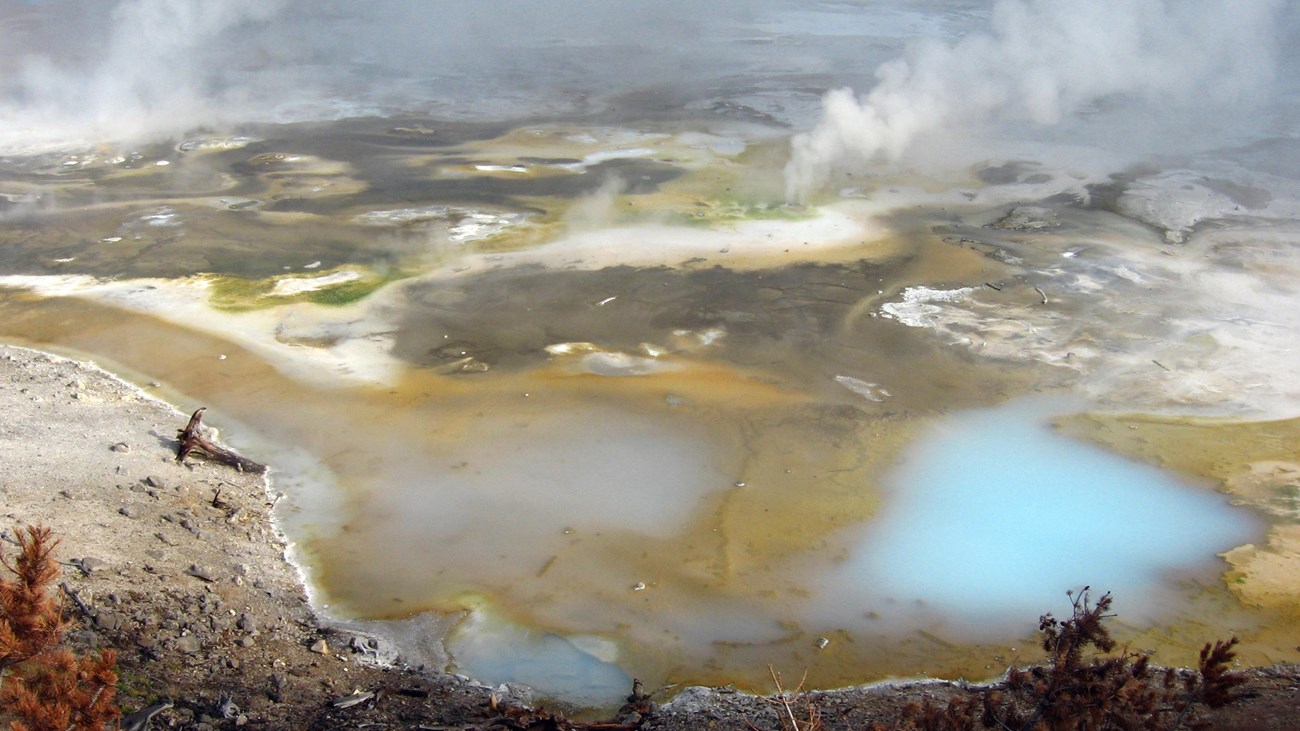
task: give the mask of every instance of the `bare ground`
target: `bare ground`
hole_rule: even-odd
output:
[[[152,728],[349,729],[425,729],[528,728],[515,691],[485,686],[460,677],[372,662],[376,639],[329,626],[313,613],[295,568],[286,560],[284,540],[273,527],[268,486],[262,477],[198,460],[176,463],[176,435],[189,416],[88,364],[21,348],[0,345],[0,500],[5,554],[13,554],[13,532],[25,524],[46,524],[59,536],[69,610],[83,616],[70,640],[79,647],[110,646],[119,649],[119,699],[125,714],[172,703],[153,718]],[[617,727],[686,731],[690,729],[780,729],[784,706],[774,700],[725,689],[688,688],[663,705],[646,705],[610,720]],[[935,681],[805,694],[791,705],[800,721],[814,708],[825,729],[853,729],[897,718],[904,705],[929,697],[939,703],[969,691],[955,684]],[[1300,669],[1296,665],[1249,669],[1246,699],[1206,717],[1214,729],[1286,729],[1300,727]],[[565,728],[564,723],[534,715],[539,728]]]

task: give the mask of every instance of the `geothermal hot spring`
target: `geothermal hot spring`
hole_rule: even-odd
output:
[[[1283,3],[831,2],[756,0],[703,10],[688,2],[425,3],[324,3],[0,2],[0,337],[93,360],[185,410],[205,404],[227,443],[272,466],[278,517],[321,614],[383,637],[405,662],[533,688],[537,695],[583,707],[617,703],[632,681],[768,688],[768,667],[822,689],[911,676],[988,678],[1036,657],[1035,618],[1069,613],[1068,591],[1114,592],[1117,636],[1164,664],[1191,663],[1204,642],[1236,634],[1244,663],[1300,662],[1293,632],[1300,617],[1300,374],[1295,365],[1300,323],[1300,128],[1295,81],[1296,12]]]

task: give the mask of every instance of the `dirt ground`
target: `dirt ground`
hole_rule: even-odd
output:
[[[564,728],[565,724],[525,714],[527,690],[486,686],[465,678],[375,662],[392,654],[377,638],[331,627],[312,612],[296,569],[286,560],[284,540],[271,521],[272,496],[263,477],[197,459],[176,463],[176,435],[189,416],[88,364],[17,347],[0,346],[0,507],[4,554],[13,555],[14,532],[26,524],[49,525],[62,540],[58,550],[69,609],[83,620],[69,638],[78,647],[110,646],[119,650],[119,700],[125,715],[157,709],[149,727],[196,729],[452,729],[549,727]],[[643,703],[591,728],[686,730],[695,729],[782,729],[781,703],[729,689],[687,688],[662,704]],[[814,708],[824,729],[858,729],[871,722],[896,720],[904,705],[928,697],[940,703],[968,689],[938,680],[805,694],[792,705],[798,713]],[[1205,718],[1217,729],[1284,729],[1300,727],[1300,666],[1248,669],[1247,698]]]

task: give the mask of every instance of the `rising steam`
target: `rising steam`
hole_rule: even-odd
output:
[[[907,55],[879,67],[877,86],[860,99],[848,88],[831,91],[823,99],[822,118],[813,130],[793,138],[792,157],[785,170],[788,200],[803,203],[836,170],[860,168],[879,162],[895,163],[924,136],[987,121],[1025,121],[1052,126],[1098,103],[1116,98],[1138,101],[1151,125],[1171,112],[1187,114],[1204,107],[1228,105],[1266,88],[1274,75],[1277,25],[1285,4],[1279,0],[1248,0],[1230,3],[1213,0],[999,0],[988,32],[968,35],[950,46],[931,41],[913,46]]]
[[[25,136],[30,140],[63,139],[91,133],[95,138],[140,139],[177,131],[208,121],[223,121],[213,110],[233,103],[239,95],[228,82],[232,66],[227,61],[241,29],[263,23],[279,14],[285,4],[283,0],[229,0],[195,3],[179,0],[135,0],[114,5],[101,28],[84,28],[84,54],[70,60],[34,53],[25,57],[13,83],[16,105],[2,110],[16,128],[6,125],[5,132]]]
[[[398,0],[319,0],[297,3],[280,0],[79,0],[23,4],[0,3],[0,149],[163,140],[196,128],[407,113],[489,119],[579,108],[588,97],[682,79],[686,72],[734,66],[732,29],[775,0],[749,0],[701,5],[691,0],[551,0],[543,4],[507,0],[431,0],[415,3]]]

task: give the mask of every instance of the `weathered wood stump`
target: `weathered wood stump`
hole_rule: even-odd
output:
[[[240,471],[258,474],[265,472],[267,467],[246,458],[233,451],[217,445],[203,435],[201,420],[207,407],[201,407],[192,414],[188,423],[178,434],[179,439],[177,461],[183,463],[187,456],[194,453],[220,463],[231,466]]]

